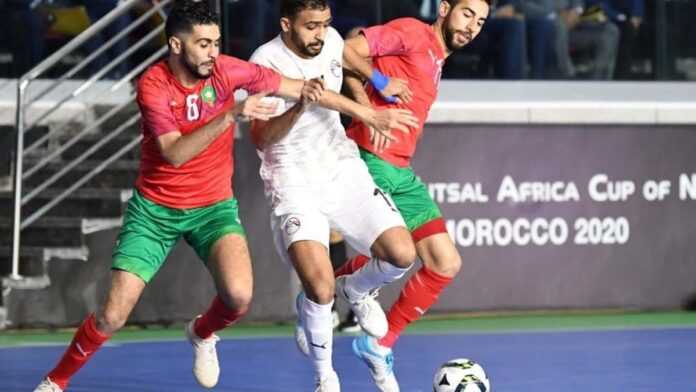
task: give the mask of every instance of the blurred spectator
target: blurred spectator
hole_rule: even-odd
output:
[[[527,54],[526,41],[526,26],[524,18],[515,8],[515,4],[507,4],[500,7],[492,7],[490,15],[479,36],[470,44],[452,56],[467,55],[476,52],[480,57],[480,62],[478,66],[478,72],[474,77],[481,78],[488,78],[492,69],[494,78],[507,79],[520,79],[524,78]]]
[[[380,14],[381,20],[376,20],[374,24],[379,24],[387,22],[387,21],[402,17],[412,17],[417,18],[419,15],[419,10],[417,4],[418,1],[429,1],[427,0],[381,0],[381,5]],[[439,0],[435,0],[439,5]]]
[[[353,29],[365,27],[374,24],[376,10],[375,6],[368,1],[366,2],[358,0],[354,1],[350,0],[328,0],[332,10],[333,21],[332,25],[342,36],[347,37]],[[368,5],[367,9],[363,8]],[[355,8],[357,7],[364,7],[362,8]]]
[[[420,0],[381,0],[379,3],[374,0],[328,0],[331,5],[334,19],[333,25],[344,37],[348,31],[358,26],[370,26],[383,23],[396,18],[405,17],[419,17],[418,7],[415,2]],[[437,1],[439,4],[439,0],[426,0],[429,1]]]
[[[588,5],[597,5],[601,6],[603,10],[611,21],[615,23],[620,29],[620,37],[616,69],[615,78],[624,80],[632,78],[631,66],[638,42],[637,37],[643,22],[645,7],[644,0],[588,0]]]
[[[132,18],[128,12],[114,20],[91,39],[86,42],[84,46],[88,54],[96,51],[110,39],[126,28],[132,23]],[[74,0],[72,5],[81,5],[86,9],[92,23],[94,23],[111,11],[118,5],[119,0]],[[89,65],[90,74],[96,73],[103,69],[113,60],[127,50],[129,45],[127,37],[118,41],[103,54],[94,59]],[[107,75],[108,78],[117,79],[126,75],[129,69],[128,58],[126,58],[112,69]]]
[[[619,30],[613,23],[609,22],[601,7],[585,8],[584,0],[555,0],[558,11],[556,38],[556,49],[558,69],[562,78],[574,78],[576,74],[576,68],[571,56],[571,52],[576,58],[580,55],[589,54],[591,59],[591,70],[589,77],[596,80],[607,80],[613,77],[619,39]]]
[[[556,21],[557,15],[554,0],[502,0],[499,5],[503,7],[510,5],[514,6],[515,11],[523,15],[525,19],[527,38],[527,42],[530,70],[530,77],[533,79],[542,79],[549,76],[550,66],[554,61],[555,55],[555,39]]]
[[[3,35],[6,40],[5,43],[13,57],[12,75],[17,77],[26,72],[39,63],[43,58],[45,50],[44,41],[44,35],[46,31],[46,24],[42,16],[33,8],[35,1],[29,0],[4,0],[3,9],[7,10],[7,15],[9,18],[9,27]],[[24,39],[16,39],[16,37],[24,37]]]
[[[524,17],[516,11],[514,4],[507,4],[498,8],[494,2],[491,8],[490,14],[479,36],[473,42],[462,49],[452,54],[452,58],[447,62],[443,70],[443,77],[454,78],[472,78],[486,79],[492,77],[506,79],[523,79],[526,63],[526,37]],[[419,18],[429,23],[433,22],[437,17],[436,13],[441,0],[413,0],[419,7]]]
[[[256,48],[278,33],[280,29],[278,22],[280,18],[279,11],[280,6],[278,0],[236,0],[231,2],[234,7],[232,11],[233,24],[237,24],[241,31],[237,31],[241,38],[240,45],[240,52],[236,54],[241,58],[246,59],[251,55]]]

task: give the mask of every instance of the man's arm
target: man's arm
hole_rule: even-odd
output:
[[[234,123],[236,118],[242,117],[266,120],[275,112],[276,104],[261,101],[268,93],[262,92],[237,103],[232,110],[227,110],[220,114],[211,121],[190,133],[184,135],[178,130],[165,133],[156,138],[158,145],[165,160],[175,167],[180,167],[195,157],[211,144],[214,140],[224,132]]]
[[[269,145],[273,144],[285,137],[298,120],[309,102],[318,100],[325,91],[324,85],[322,79],[314,79],[304,82],[300,100],[291,108],[281,115],[272,118],[266,121],[262,120],[256,120],[252,122],[251,135],[252,141],[260,151]]]
[[[365,81],[362,76],[354,72],[346,70],[344,73],[344,79],[343,81],[345,89],[344,92],[347,92],[351,98],[362,105],[368,106],[372,105],[370,101],[364,86]]]
[[[363,35],[358,32],[357,37],[361,37],[365,40],[364,45],[360,44],[361,53],[355,48],[346,42],[343,53],[343,62],[346,70],[360,76],[362,79],[369,80],[371,83],[387,102],[399,103],[411,101],[412,93],[408,86],[408,82],[404,80],[395,78],[390,78],[384,75],[378,69],[373,69],[369,59],[369,47],[367,47],[367,41]]]
[[[263,150],[268,146],[277,142],[286,136],[298,120],[303,112],[306,104],[301,100],[280,116],[274,117],[267,121],[259,120],[252,121],[251,136],[252,141],[256,146],[258,150]]]
[[[397,129],[405,132],[409,132],[409,127],[414,127],[418,126],[418,121],[408,110],[398,109],[376,110],[369,106],[364,106],[330,90],[326,90],[316,102],[320,105],[331,110],[335,110],[359,120],[383,133],[387,133],[392,129]],[[299,99],[302,94],[304,82],[300,80],[290,79],[283,77],[278,90],[279,95],[290,98]]]
[[[363,72],[362,76],[360,73],[349,70],[344,73],[344,84],[351,96],[359,103],[365,105],[371,105],[369,98],[365,90],[364,82],[367,77]],[[370,53],[368,41],[364,35],[358,32],[358,33],[351,36],[345,41],[344,58],[348,50],[354,56],[356,56],[363,58],[369,58]],[[350,60],[346,60],[345,62],[347,65]]]

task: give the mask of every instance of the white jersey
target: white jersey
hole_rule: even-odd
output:
[[[339,166],[339,162],[348,158],[359,158],[358,148],[354,142],[347,137],[338,112],[321,107],[315,104],[310,104],[301,115],[287,135],[282,139],[259,152],[262,159],[260,174],[264,181],[267,195],[292,187],[320,184],[328,182],[335,176]],[[288,48],[279,36],[258,48],[251,57],[250,61],[270,68],[289,78],[306,80],[323,77],[327,89],[340,93],[343,78],[342,65],[344,43],[339,33],[333,28],[329,27],[321,53],[313,58],[305,59],[298,56]],[[279,104],[278,114],[283,113],[295,104],[296,100],[281,98],[274,98]]]

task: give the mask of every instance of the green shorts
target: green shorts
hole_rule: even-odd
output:
[[[401,168],[393,165],[366,150],[360,150],[361,157],[365,162],[373,179],[378,186],[391,197],[401,214],[408,228],[414,235],[416,241],[435,232],[446,232],[441,211],[430,195],[426,185],[416,176],[411,167]]]
[[[207,262],[212,247],[219,238],[231,233],[244,236],[245,232],[239,219],[237,199],[231,198],[205,207],[186,209],[176,209],[163,206],[147,200],[136,189],[128,204],[123,223],[113,254],[113,269],[128,271],[149,282],[163,264],[168,254],[182,236],[195,251],[203,262]]]

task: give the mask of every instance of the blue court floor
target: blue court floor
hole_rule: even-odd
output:
[[[463,357],[474,359],[483,365],[490,377],[493,392],[658,392],[696,392],[696,328],[646,329],[557,332],[532,331],[522,332],[498,332],[427,335],[405,335],[395,349],[395,368],[403,392],[431,392],[431,379],[439,364],[449,359]],[[178,341],[123,343],[106,346],[74,378],[68,390],[76,392],[135,391],[170,392],[203,391],[194,381],[191,371],[192,351],[183,338]],[[223,339],[218,346],[222,372],[216,391],[262,392],[313,391],[310,363],[297,351],[291,337],[275,338]],[[0,392],[30,392],[61,355],[66,345],[0,348]],[[365,366],[354,357],[350,348],[351,336],[336,337],[334,349],[334,361],[345,392],[375,391]]]

